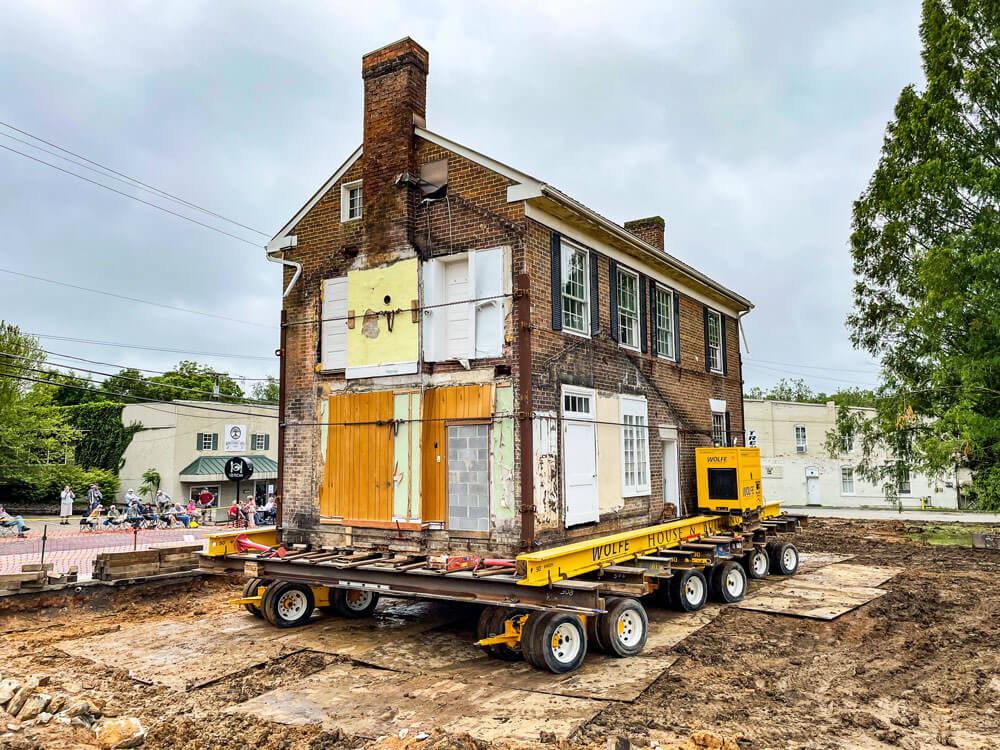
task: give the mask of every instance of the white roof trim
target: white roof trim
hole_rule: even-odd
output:
[[[272,238],[272,242],[287,235],[291,230],[342,177],[352,167],[362,154],[362,146],[359,146],[326,182],[285,226]]]

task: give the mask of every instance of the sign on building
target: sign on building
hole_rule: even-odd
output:
[[[757,430],[747,430],[747,447],[758,447],[758,435]]]
[[[227,452],[241,452],[247,450],[247,432],[246,425],[225,425],[224,450]]]

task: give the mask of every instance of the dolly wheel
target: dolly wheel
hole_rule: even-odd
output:
[[[601,639],[599,625],[600,621],[604,614],[586,615],[586,622],[585,626],[590,650],[607,653],[607,648]],[[609,606],[613,600],[610,599],[605,602],[605,607]]]
[[[743,567],[734,561],[729,561],[717,566],[712,575],[711,586],[712,599],[724,603],[735,603],[743,600],[747,586],[747,577]]]
[[[477,641],[495,635],[490,630],[492,621],[497,612],[501,608],[491,605],[484,607],[478,620],[476,629]],[[486,654],[491,657],[496,656],[495,648],[491,645],[481,647]]]
[[[311,587],[305,584],[293,582],[281,582],[275,581],[268,586],[263,599],[261,608],[265,618],[273,625],[282,628],[294,627],[308,622],[314,608],[314,598]]]
[[[495,607],[489,625],[490,635],[501,635],[505,629],[505,623],[509,620],[528,614],[528,610],[502,607]],[[521,646],[510,646],[506,644],[497,644],[492,647],[494,655],[505,661],[519,661],[524,658]]]
[[[521,640],[521,644],[523,656],[526,662],[537,668],[542,669],[546,668],[544,663],[536,652],[537,641],[535,635],[535,631],[543,619],[550,613],[544,612],[535,612],[530,614],[522,627]]]
[[[701,609],[707,601],[708,587],[704,574],[699,570],[693,568],[676,572],[670,582],[672,586],[671,599],[674,606],[681,611],[692,612]]]
[[[597,629],[604,651],[611,655],[621,657],[633,656],[641,652],[645,645],[648,633],[648,618],[643,606],[636,600],[629,598],[616,598],[607,602],[607,612],[599,616]]]
[[[333,606],[336,613],[345,617],[359,619],[371,616],[375,610],[379,597],[377,593],[368,590],[358,589],[335,589],[332,596]]]
[[[586,655],[587,645],[586,633],[580,618],[573,614],[558,612],[551,612],[544,615],[532,631],[533,651],[536,658],[535,665],[556,674],[560,674],[572,671],[578,668]]]
[[[243,593],[243,598],[256,597],[261,586],[266,587],[271,583],[271,579],[253,578],[246,583]],[[243,605],[246,610],[255,617],[263,618],[263,615],[258,605],[248,603]]]
[[[770,561],[768,553],[764,550],[758,547],[753,547],[743,556],[743,564],[749,578],[754,579],[762,579],[767,577],[770,567]]]
[[[799,563],[799,554],[796,547],[790,542],[776,543],[771,552],[771,570],[782,575],[792,575],[797,571]]]

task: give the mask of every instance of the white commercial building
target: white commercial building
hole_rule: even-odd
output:
[[[161,487],[174,501],[186,504],[207,489],[214,497],[213,507],[225,509],[236,497],[236,482],[227,480],[223,467],[230,457],[248,457],[254,464],[253,476],[240,483],[240,496],[252,495],[260,506],[274,490],[277,477],[277,407],[216,402],[177,401],[131,404],[123,408],[122,421],[126,426],[136,422],[142,425],[124,453],[120,479],[119,502],[130,487],[139,490],[144,472],[152,468],[161,475]]]
[[[815,505],[833,507],[886,506],[884,487],[861,480],[854,470],[861,457],[859,449],[851,439],[840,445],[839,454],[832,458],[826,448],[827,434],[836,428],[837,407],[833,401],[823,404],[744,399],[744,410],[747,445],[759,447],[761,454],[764,499],[770,502],[780,501],[789,505]],[[897,487],[898,495],[904,507],[921,507],[921,503],[938,508],[958,508],[958,494],[955,475],[936,477],[912,474]],[[873,409],[851,407],[852,411],[874,413]],[[887,455],[884,459],[887,463],[892,459]]]

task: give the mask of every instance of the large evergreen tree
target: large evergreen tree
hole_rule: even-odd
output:
[[[856,277],[854,310],[848,319],[853,343],[881,360],[883,381],[876,418],[863,424],[851,421],[846,409],[841,430],[861,434],[866,459],[859,468],[872,480],[883,479],[891,488],[895,474],[909,467],[932,473],[951,473],[959,462],[973,468],[976,493],[982,507],[1000,507],[1000,234],[1000,2],[996,0],[924,0],[920,32],[926,88],[909,86],[902,91],[884,140],[879,164],[864,192],[855,203],[851,246]],[[900,464],[877,457],[887,450],[900,459]]]

